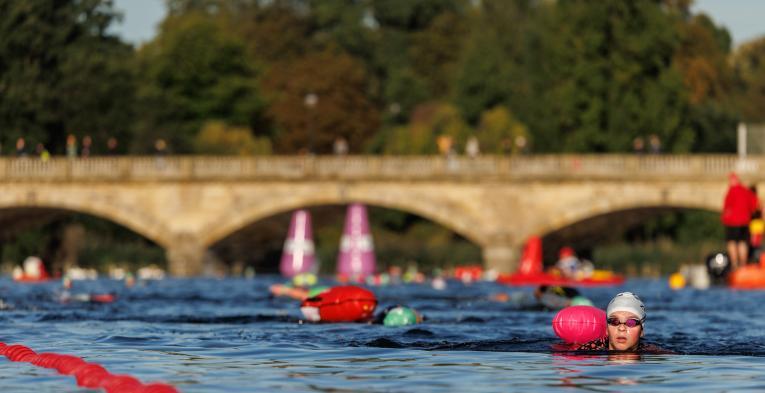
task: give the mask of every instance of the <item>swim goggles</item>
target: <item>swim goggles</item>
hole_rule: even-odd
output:
[[[607,320],[606,320],[608,324],[615,327],[624,324],[625,326],[629,328],[633,328],[641,325],[643,321],[638,319],[632,318],[626,319],[626,321],[622,322],[617,318],[613,317],[611,318],[607,318]]]

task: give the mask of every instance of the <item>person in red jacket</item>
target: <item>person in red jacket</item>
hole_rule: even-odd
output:
[[[749,225],[752,214],[756,208],[755,204],[756,198],[750,190],[741,183],[738,177],[735,173],[730,173],[729,178],[729,186],[725,197],[721,220],[725,228],[726,243],[729,257],[731,262],[731,267],[735,269],[746,264],[748,257]]]

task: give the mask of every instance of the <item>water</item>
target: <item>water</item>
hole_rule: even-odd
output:
[[[731,291],[725,288],[672,292],[663,281],[631,280],[621,287],[582,289],[583,293],[602,309],[616,292],[631,289],[642,297],[648,309],[645,339],[679,354],[626,357],[602,355],[586,356],[551,352],[551,344],[558,342],[549,325],[555,313],[522,306],[519,302],[502,303],[488,300],[491,293],[510,292],[517,299],[528,299],[531,289],[484,283],[467,286],[451,281],[446,291],[437,291],[426,285],[404,285],[374,288],[382,307],[400,303],[414,307],[428,318],[422,325],[397,328],[366,324],[301,324],[297,301],[269,298],[268,287],[277,277],[260,277],[254,280],[164,280],[125,289],[116,281],[76,282],[73,292],[116,292],[119,300],[110,304],[69,303],[63,305],[55,301],[60,283],[23,285],[0,279],[0,296],[11,309],[0,311],[0,342],[25,344],[36,351],[73,354],[103,365],[113,373],[130,374],[145,382],[165,381],[185,392],[482,392],[577,391],[649,392],[673,390],[702,391],[765,390],[764,292]],[[21,362],[13,363],[0,356],[0,384],[3,392],[93,392],[76,386],[74,378]]]

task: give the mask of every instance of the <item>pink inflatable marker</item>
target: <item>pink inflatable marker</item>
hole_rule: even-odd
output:
[[[366,208],[361,204],[355,203],[348,206],[345,222],[343,234],[341,238],[337,269],[338,275],[350,278],[356,278],[374,274],[376,270],[376,263],[372,238],[369,225]]]
[[[287,238],[284,244],[280,265],[280,271],[283,276],[290,277],[307,272],[314,272],[315,268],[315,248],[313,240],[311,221],[311,217],[309,212],[301,209],[294,212],[292,216]]]
[[[576,344],[583,344],[607,336],[606,315],[605,311],[592,306],[579,305],[565,308],[559,311],[553,319],[552,324],[555,334],[567,343]]]

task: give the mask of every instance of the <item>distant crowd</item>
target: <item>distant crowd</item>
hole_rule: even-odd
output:
[[[83,137],[79,143],[77,137],[73,134],[69,134],[66,140],[65,155],[70,158],[87,158],[94,155],[116,156],[120,154],[119,143],[116,137],[111,137],[107,138],[102,148],[95,148],[93,138],[87,135]],[[44,161],[50,160],[51,154],[45,144],[40,142],[36,143],[34,149],[29,149],[29,145],[24,137],[20,137],[16,140],[14,153],[15,157],[30,157],[35,156]],[[160,138],[155,140],[154,147],[154,153],[157,155],[164,155],[168,153],[167,143],[164,139]],[[2,146],[0,146],[0,155],[2,151]]]

